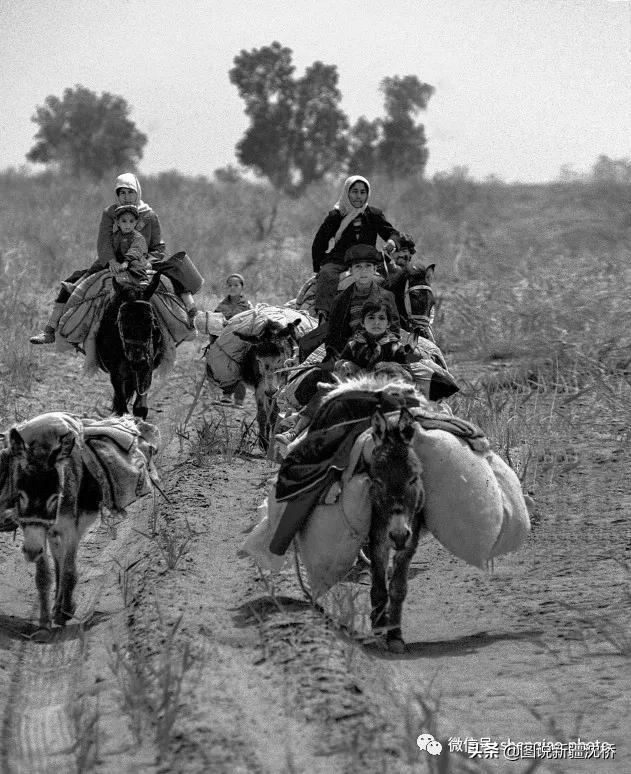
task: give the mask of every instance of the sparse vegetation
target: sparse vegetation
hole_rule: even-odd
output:
[[[544,186],[509,186],[497,181],[476,182],[462,168],[429,180],[373,180],[374,203],[386,205],[389,217],[419,239],[419,260],[438,264],[435,283],[440,301],[435,328],[450,364],[456,369],[463,391],[449,402],[456,413],[478,423],[542,506],[542,529],[555,518],[567,520],[567,553],[578,552],[567,567],[552,567],[544,580],[557,583],[541,611],[535,586],[531,621],[518,620],[523,629],[543,630],[540,660],[543,669],[572,642],[585,662],[600,660],[607,681],[629,655],[631,636],[625,618],[631,599],[617,595],[621,614],[602,604],[602,586],[593,591],[593,605],[572,604],[579,562],[592,563],[593,556],[580,553],[582,541],[602,528],[590,524],[583,505],[586,479],[572,478],[587,456],[601,455],[605,465],[627,455],[631,422],[631,304],[628,291],[631,244],[631,186],[602,177]],[[205,626],[202,607],[212,591],[198,552],[209,513],[217,542],[203,547],[209,562],[241,538],[242,518],[254,495],[213,512],[220,469],[226,482],[257,446],[251,419],[212,403],[205,385],[194,411],[184,418],[199,381],[199,369],[189,368],[190,381],[177,386],[188,399],[168,416],[174,455],[160,459],[165,491],[175,502],[178,485],[170,476],[186,464],[196,477],[196,492],[186,491],[177,507],[158,498],[149,517],[147,554],[141,567],[129,557],[116,569],[131,644],[112,649],[110,662],[124,712],[137,739],[155,739],[163,764],[182,741],[177,730],[186,716],[189,754],[201,720],[186,706],[198,668],[214,663],[192,649],[198,640],[224,651],[223,673],[230,675],[226,654],[233,645],[220,626],[229,624],[246,595],[260,638],[248,652],[247,625],[234,630],[243,662],[284,680],[285,714],[317,725],[323,740],[315,754],[346,761],[344,771],[480,771],[484,768],[455,754],[440,760],[419,757],[414,738],[425,730],[444,742],[441,695],[425,684],[387,705],[390,725],[373,715],[363,677],[384,666],[402,666],[376,655],[367,632],[367,586],[341,583],[326,605],[328,619],[297,602],[298,590],[289,574],[274,583],[248,577],[221,602],[223,619]],[[227,174],[211,181],[171,172],[143,179],[144,198],[159,212],[170,252],[186,247],[207,278],[202,304],[211,308],[229,271],[244,271],[252,299],[281,303],[293,296],[310,272],[309,245],[316,226],[337,195],[337,183],[321,181],[308,187],[300,200],[282,197],[272,203],[264,187]],[[0,176],[0,271],[0,417],[5,427],[33,407],[42,359],[25,342],[40,323],[60,278],[91,261],[100,211],[112,198],[111,185],[47,175],[31,177],[8,171]],[[98,700],[80,697],[70,714],[86,730],[74,752],[79,770],[88,770],[101,753]],[[565,696],[523,705],[547,735],[566,740],[567,714],[554,715]],[[165,616],[152,602],[156,587],[163,592],[190,574],[200,587],[199,608],[182,618],[183,602],[176,589],[164,602]],[[474,645],[460,632],[463,643],[416,642],[414,669],[431,647],[446,647],[458,671],[472,648],[483,654],[493,635]],[[574,511],[556,514],[553,507],[566,475],[575,485]],[[284,770],[302,771],[302,749],[288,731]],[[607,563],[622,550],[622,540],[609,540],[596,559]],[[506,573],[498,600],[517,598],[527,606]],[[528,585],[541,570],[531,554],[521,582]],[[602,440],[603,449],[593,450],[582,440],[586,432]],[[608,508],[623,509],[625,501],[608,491]],[[523,634],[518,625],[506,635],[507,648]],[[188,524],[189,509],[197,508],[199,521]],[[216,735],[220,751],[233,740]],[[626,528],[625,511],[619,513],[621,535]],[[603,684],[598,706],[610,695]],[[216,532],[219,520],[233,532]],[[584,686],[573,686],[575,702]],[[273,466],[259,461],[258,473]],[[434,568],[422,567],[429,579]]]

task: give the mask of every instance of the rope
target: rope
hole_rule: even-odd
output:
[[[305,597],[311,604],[314,604],[314,601],[310,591],[306,587],[303,580],[302,575],[300,568],[298,549],[295,540],[293,542],[294,549],[294,553],[295,567],[298,582]]]

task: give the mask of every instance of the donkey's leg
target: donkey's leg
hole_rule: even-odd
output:
[[[420,533],[420,525],[416,524],[406,547],[402,550],[395,553],[393,561],[393,572],[389,587],[390,606],[389,611],[389,626],[387,635],[388,647],[395,652],[403,653],[405,648],[401,630],[402,609],[408,590],[408,575],[409,565],[418,545]]]
[[[35,578],[40,604],[40,610],[39,625],[43,628],[49,628],[51,622],[49,596],[49,592],[51,584],[51,574],[46,550],[36,559],[36,567]]]
[[[122,373],[118,372],[111,372],[111,383],[114,390],[112,409],[113,414],[121,416],[127,412],[127,405],[129,397],[133,394],[133,385],[129,379]]]
[[[388,562],[389,549],[387,537],[383,529],[371,529],[369,540],[369,555],[371,566],[372,583],[371,588],[371,622],[373,631],[384,628],[388,626],[388,593],[386,581]]]
[[[267,452],[269,444],[268,412],[266,403],[267,399],[262,381],[257,387],[255,391],[255,395],[257,410],[258,437],[259,445],[263,451]]]
[[[57,582],[55,604],[53,610],[53,618],[55,623],[62,626],[74,616],[75,606],[72,597],[77,580],[76,563],[76,554],[78,539],[78,531],[75,519],[68,516],[58,516],[57,525],[49,532],[49,540],[56,566],[56,574]]]
[[[145,394],[136,396],[133,406],[133,415],[143,420],[146,420],[148,413],[147,397],[146,392]]]

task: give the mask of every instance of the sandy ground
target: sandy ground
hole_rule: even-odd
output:
[[[631,772],[631,596],[629,592],[631,557],[629,448],[594,421],[561,440],[577,451],[572,464],[559,471],[553,485],[537,493],[537,526],[520,553],[500,561],[488,576],[452,557],[431,536],[424,540],[412,564],[409,596],[403,613],[407,653],[396,657],[369,643],[362,645],[368,585],[346,583],[340,590],[352,610],[354,637],[307,604],[291,569],[272,581],[236,555],[277,466],[258,455],[232,456],[221,438],[236,423],[246,432],[254,410],[214,409],[203,399],[185,426],[184,422],[202,366],[191,347],[172,376],[155,386],[150,399],[153,420],[161,427],[165,446],[159,462],[166,499],[150,497],[130,509],[130,518],[113,529],[94,527],[80,548],[77,618],[47,642],[34,641],[36,606],[33,569],[22,560],[19,536],[0,534],[3,584],[0,596],[0,770],[4,772],[349,772],[489,771]],[[80,360],[43,351],[40,380],[28,395],[16,396],[16,417],[59,408],[90,414],[109,405],[107,379],[84,383],[79,376]],[[443,753],[436,759],[416,746],[416,736],[429,730],[444,743],[488,738],[487,755],[492,755],[492,742],[562,742],[578,734],[584,741],[616,744],[616,758],[532,760],[525,746],[518,761]]]

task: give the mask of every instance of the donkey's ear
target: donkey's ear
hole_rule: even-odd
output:
[[[376,447],[384,443],[387,430],[387,422],[384,416],[379,409],[376,409],[373,414],[371,420],[371,428]]]
[[[414,436],[415,428],[414,418],[410,411],[406,407],[402,407],[401,410],[398,422],[398,430],[405,443],[410,444]]]
[[[435,264],[430,264],[430,265],[426,267],[425,274],[426,281],[429,282],[433,281],[434,277]]]
[[[301,322],[300,318],[288,323],[281,333],[282,333],[292,338],[297,344],[299,337],[297,333],[296,328]]]
[[[11,455],[16,458],[26,457],[27,446],[19,431],[15,428],[11,428],[9,435],[9,447]]]
[[[61,437],[59,446],[51,452],[49,459],[51,465],[61,462],[69,458],[71,455],[75,445],[75,438],[72,432],[70,431]]]

